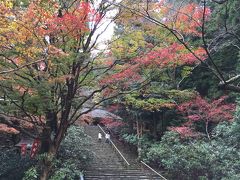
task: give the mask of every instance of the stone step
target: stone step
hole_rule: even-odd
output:
[[[144,170],[141,169],[139,163],[135,163],[134,158],[131,162],[133,164],[129,166],[125,166],[124,162],[125,163],[113,149],[110,144],[108,144],[104,142],[104,137],[101,142],[98,141],[97,136],[99,131],[100,131],[98,127],[96,126],[86,126],[85,129],[86,134],[91,137],[91,146],[88,148],[94,152],[93,160],[91,162],[85,169],[84,174],[84,180],[151,180],[161,179],[157,176],[152,174],[152,172]]]
[[[91,180],[96,179],[111,180],[121,179],[128,180],[160,180],[160,177],[156,177],[144,176],[135,176],[119,175],[113,176],[109,175],[109,176],[104,175],[100,176],[102,175],[99,175],[95,176],[84,176],[84,180]]]
[[[120,170],[115,168],[114,170],[114,168],[110,169],[106,168],[101,168],[100,170],[100,168],[96,170],[92,173],[99,173],[99,174],[101,173],[105,173],[110,171],[112,173],[123,173],[127,174],[128,173],[147,174],[146,171],[141,170],[137,170],[133,169],[134,170],[122,169]],[[87,173],[91,173],[93,172],[91,171],[84,171]],[[148,174],[150,174],[149,172]]]
[[[85,173],[85,175],[84,173],[85,177],[89,177],[100,176],[98,177],[104,176],[108,177],[109,176],[116,177],[120,177],[124,176],[127,177],[125,176],[132,177],[143,177],[147,178],[150,177],[159,178],[159,176],[155,175],[144,174],[140,173],[141,174],[136,173],[130,174],[132,173],[125,173],[127,174],[123,173],[109,173],[111,172],[105,173],[107,172],[103,173],[94,173],[94,175],[91,171],[90,173]]]
[[[138,178],[134,177],[126,177],[128,178],[124,177],[85,177],[84,180],[161,180],[158,178],[152,178],[146,177],[148,178],[142,177],[136,177]]]
[[[106,179],[115,180],[121,178],[119,179],[131,180],[129,179],[138,180],[142,179],[149,180],[160,180],[160,178],[158,177],[140,176],[126,176],[122,175],[124,176],[86,176],[85,175],[84,180],[96,179],[95,178],[106,180]]]
[[[125,168],[119,172],[123,172],[142,172],[146,173],[146,171],[141,169],[128,169]],[[108,171],[110,169],[108,168],[100,168],[100,172]],[[113,169],[110,170],[114,171],[117,171],[118,173],[119,171],[119,169],[115,169],[117,168]],[[87,170],[86,172],[88,172]]]
[[[88,176],[120,176],[118,175],[125,176],[136,176],[134,177],[143,176],[150,176],[152,175],[141,173],[123,173],[117,172],[119,173],[108,171],[110,172],[98,173],[97,172],[95,173],[91,172],[87,173],[85,171],[85,175]]]
[[[157,177],[157,175],[151,175],[142,173],[138,174],[140,173],[117,173],[113,172],[115,173],[110,172],[100,173],[95,173],[89,172],[91,173],[84,173],[86,177],[87,176],[131,176],[136,177],[145,176],[149,177],[150,176]]]

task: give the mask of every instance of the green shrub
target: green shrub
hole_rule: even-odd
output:
[[[4,148],[0,149],[0,179],[6,180],[11,179],[22,179],[23,175],[24,175],[24,171],[26,171],[29,167],[35,163],[35,161],[30,159],[28,156],[24,157],[21,157],[20,152],[19,153],[15,147],[10,147],[12,148]]]
[[[138,142],[137,135],[133,134],[123,134],[122,137],[125,141],[133,145],[137,145]]]
[[[24,174],[23,180],[37,180],[39,175],[36,168],[34,167],[32,167],[28,169]]]
[[[151,146],[146,154],[144,161],[149,163],[153,163],[165,168],[170,174],[171,178],[188,179],[205,179],[203,178],[212,179],[226,178],[236,177],[240,178],[240,152],[238,146],[233,146],[232,143],[229,144],[228,138],[226,138],[227,135],[232,128],[227,129],[229,125],[225,124],[221,124],[216,128],[215,135],[214,139],[210,141],[206,139],[200,139],[196,140],[190,139],[184,140],[179,137],[179,135],[173,132],[166,132],[162,139],[160,143],[156,143]],[[221,139],[225,136],[225,140]]]
[[[204,138],[200,138],[196,139],[192,138],[184,139],[180,137],[178,133],[172,132],[166,132],[162,138],[160,142],[156,142],[149,146],[149,142],[144,150],[144,156],[141,158],[146,162],[157,165],[165,169],[169,172],[169,179],[211,179],[215,180],[220,179],[240,179],[240,108],[237,107],[235,115],[235,120],[231,123],[224,122],[217,125],[213,130],[211,140]]]
[[[62,163],[60,168],[56,169],[56,170],[52,176],[51,176],[50,180],[65,180],[65,179],[69,180],[73,180],[77,179],[78,180],[80,176],[83,173],[81,172],[83,171],[79,170],[79,166],[78,168],[75,163],[71,163],[70,161],[67,161]]]
[[[59,154],[58,158],[64,161],[65,160],[71,160],[74,162],[79,164],[80,162],[80,165],[89,162],[92,156],[92,152],[89,149],[90,136],[89,138],[84,132],[83,128],[82,128],[78,126],[73,126],[69,128],[67,132],[67,136],[65,138],[62,142],[60,147]]]
[[[89,149],[89,144],[90,140],[89,138],[84,132],[83,128],[82,128],[78,126],[73,126],[68,129],[67,135],[61,144],[57,160],[55,162],[55,168],[50,179],[53,180],[66,180],[64,179],[70,180],[79,179],[79,177],[82,173],[81,169],[88,163],[91,161],[92,153]]]

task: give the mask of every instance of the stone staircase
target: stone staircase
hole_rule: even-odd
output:
[[[91,144],[90,148],[94,154],[93,160],[89,164],[86,168],[85,166],[84,175],[84,180],[152,180],[161,179],[160,177],[147,170],[140,167],[139,163],[133,163],[132,165],[130,161],[130,166],[125,165],[125,163],[114,150],[111,146],[110,144],[105,143],[105,139],[103,138],[102,142],[98,142],[97,135],[100,130],[97,126],[85,126],[84,128],[86,133],[90,136],[92,141]]]

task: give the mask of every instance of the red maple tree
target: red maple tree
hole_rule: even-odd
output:
[[[183,103],[182,104],[178,106],[178,110],[189,120],[180,127],[174,127],[170,128],[170,129],[179,133],[184,136],[192,136],[194,133],[193,129],[194,125],[194,121],[195,122],[203,121],[205,124],[205,131],[207,135],[207,136],[210,140],[209,129],[209,124],[210,122],[214,123],[218,123],[224,121],[231,121],[233,118],[233,113],[235,109],[235,104],[229,103],[228,105],[226,102],[227,96],[223,96],[218,99],[214,100],[211,102],[209,102],[205,99],[200,96],[197,96],[196,98],[191,101]]]

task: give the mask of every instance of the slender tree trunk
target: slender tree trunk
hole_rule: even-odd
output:
[[[136,126],[137,130],[137,137],[139,140],[140,136],[140,131],[139,124],[138,120],[136,120],[136,124],[137,128]]]
[[[130,119],[129,126],[131,133],[135,132],[134,131],[134,120],[132,119]]]
[[[164,112],[160,113],[162,114],[161,123],[161,135],[162,137],[165,129],[164,124],[164,120],[165,116],[164,118]]]
[[[141,148],[140,137],[141,133],[140,130],[141,132],[139,122],[137,117],[136,116],[137,120],[136,118],[137,133],[137,146],[138,158],[141,154]]]
[[[208,130],[208,121],[206,121],[205,126],[205,130],[208,138],[210,141],[210,136]]]
[[[152,133],[154,138],[156,139],[157,137],[157,125],[156,114],[157,113],[153,112],[153,129]]]
[[[140,126],[141,124],[140,129],[140,137],[142,137],[143,133],[143,123],[141,122]]]

